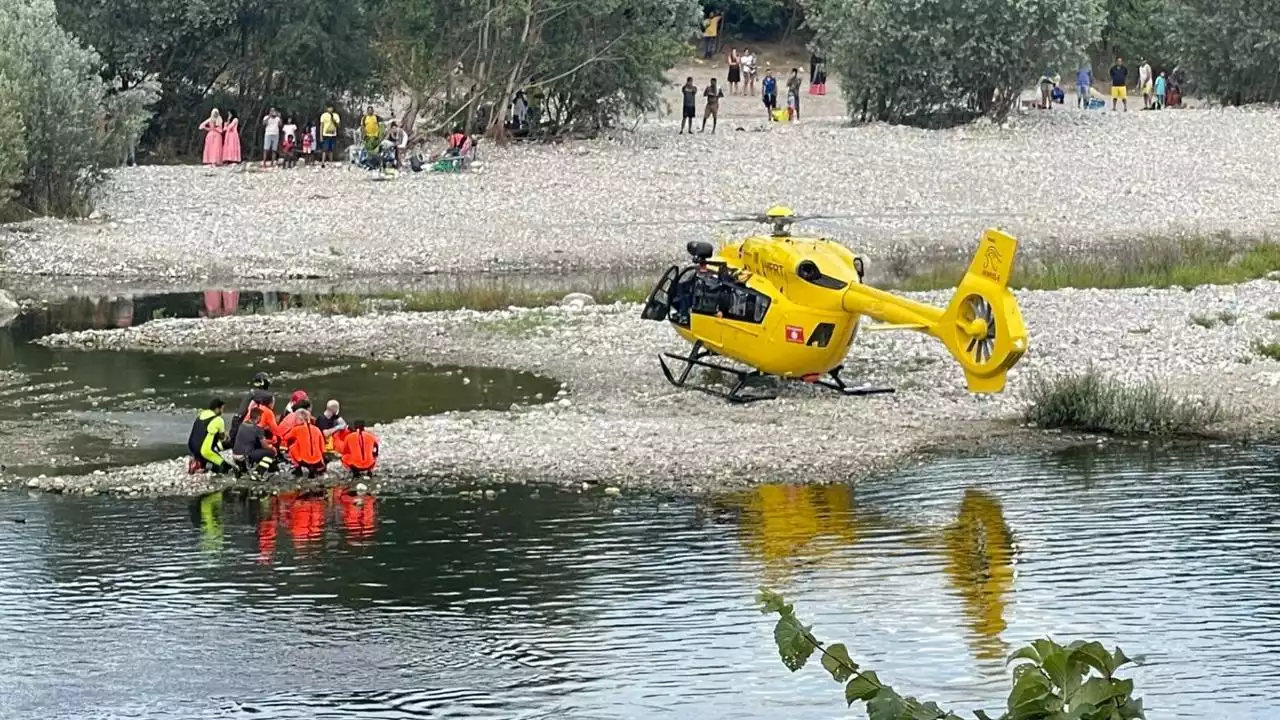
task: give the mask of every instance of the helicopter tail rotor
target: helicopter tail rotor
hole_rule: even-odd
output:
[[[1004,389],[1007,373],[1028,349],[1028,335],[1016,300],[1007,286],[1012,270],[1017,244],[1013,237],[998,230],[988,229],[983,235],[979,248],[933,333],[942,341],[963,369],[970,392],[997,393]]]
[[[977,252],[947,307],[939,308],[860,283],[851,283],[846,290],[842,302],[845,311],[874,319],[886,324],[874,329],[897,329],[924,332],[939,339],[963,369],[968,389],[975,393],[998,393],[1004,389],[1008,372],[1028,349],[1028,335],[1016,300],[1007,287],[1016,251],[1016,239],[998,230],[989,229],[984,232]]]

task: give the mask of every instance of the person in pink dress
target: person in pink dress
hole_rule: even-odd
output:
[[[238,118],[233,111],[228,111],[226,124],[224,126],[222,159],[225,164],[239,164],[242,160]]]
[[[207,166],[218,166],[222,163],[223,140],[223,123],[219,112],[215,107],[211,113],[210,117],[200,124],[199,129],[206,131],[203,151],[203,163]]]

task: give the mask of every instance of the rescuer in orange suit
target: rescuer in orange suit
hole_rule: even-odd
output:
[[[376,436],[365,428],[365,421],[357,420],[352,423],[352,430],[335,446],[340,445],[341,461],[344,467],[351,471],[353,476],[370,475],[377,464],[380,444]]]
[[[315,424],[310,412],[304,409],[296,411],[298,422],[283,439],[288,449],[288,455],[294,466],[294,476],[301,476],[305,470],[310,479],[325,472],[326,466],[324,457],[325,439],[323,433]]]

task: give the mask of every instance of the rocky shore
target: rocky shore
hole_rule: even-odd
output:
[[[1200,110],[1114,113],[1065,110],[1016,115],[1005,128],[982,124],[944,132],[885,126],[848,127],[840,117],[817,117],[792,126],[745,117],[724,123],[716,135],[676,136],[674,116],[593,142],[484,148],[482,167],[467,175],[407,174],[390,183],[349,167],[262,172],[256,168],[146,167],[119,169],[104,188],[95,218],[79,222],[44,220],[0,228],[0,273],[107,277],[152,283],[409,276],[450,272],[547,271],[649,268],[680,259],[687,241],[750,228],[713,222],[721,216],[758,212],[779,201],[807,213],[850,213],[863,215],[810,226],[846,241],[877,264],[894,259],[968,252],[985,226],[1001,225],[1021,238],[1024,251],[1093,252],[1118,239],[1144,233],[1268,233],[1280,225],[1280,168],[1263,149],[1280,143],[1280,114],[1270,110]]]
[[[1021,410],[1034,379],[1096,367],[1129,383],[1157,377],[1189,398],[1221,398],[1233,415],[1220,431],[1239,438],[1272,430],[1280,416],[1280,364],[1255,352],[1254,342],[1280,339],[1280,324],[1267,316],[1280,307],[1280,282],[1261,280],[1241,285],[1175,290],[1021,292],[1019,298],[1032,338],[1031,350],[1014,372],[1006,394],[976,398],[965,391],[959,370],[935,341],[914,333],[864,333],[849,355],[849,376],[899,390],[890,396],[844,398],[803,386],[788,386],[778,400],[742,406],[666,384],[657,365],[656,354],[685,347],[668,325],[640,320],[638,306],[625,304],[490,312],[375,313],[352,318],[301,313],[199,320],[163,320],[124,330],[91,331],[49,336],[42,341],[52,346],[91,349],[143,348],[159,352],[240,349],[271,351],[296,349],[298,337],[310,338],[328,354],[515,367],[560,379],[566,387],[561,396],[541,406],[407,418],[376,428],[385,445],[380,482],[385,486],[412,487],[465,478],[699,490],[773,481],[845,481],[922,457],[932,450],[981,451],[1003,445],[1040,447],[1060,436],[1022,427]],[[184,494],[216,488],[222,479],[188,475],[177,460],[80,477],[48,477],[29,481],[33,490],[138,494]],[[915,296],[941,305],[948,295],[937,291]],[[358,412],[359,398],[346,398],[343,404]],[[1194,319],[1218,318],[1207,328]]]

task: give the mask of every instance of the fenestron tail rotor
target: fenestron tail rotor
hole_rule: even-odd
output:
[[[961,328],[970,338],[964,352],[978,365],[985,365],[991,358],[995,344],[997,329],[996,322],[991,304],[979,295],[970,295],[964,300],[958,322]]]

